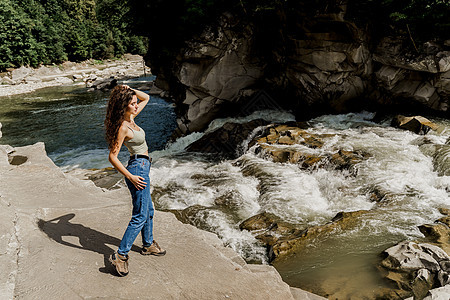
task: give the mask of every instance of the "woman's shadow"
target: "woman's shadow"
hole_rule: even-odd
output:
[[[39,229],[48,235],[52,239],[60,244],[84,250],[92,251],[103,255],[104,259],[104,267],[99,268],[99,272],[112,274],[118,276],[116,273],[114,268],[109,261],[109,256],[115,251],[106,244],[113,245],[118,247],[121,241],[117,238],[105,234],[80,224],[69,223],[70,220],[75,217],[75,214],[70,213],[48,221],[45,221],[41,219],[38,220],[38,225]],[[78,237],[80,245],[77,245],[63,240],[63,236],[71,236]],[[131,251],[141,252],[137,246],[133,245]]]

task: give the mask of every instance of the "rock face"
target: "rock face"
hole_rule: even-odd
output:
[[[420,103],[427,107],[437,111],[447,111],[450,91],[449,71],[450,69],[450,51],[445,51],[435,52],[426,56],[421,56],[410,59],[406,59],[401,53],[403,49],[399,46],[403,38],[393,37],[385,37],[379,44],[373,55],[373,60],[381,64],[381,68],[378,69],[375,74],[379,87],[381,102],[386,103],[390,102],[396,99],[407,99],[413,102]]]
[[[216,31],[205,31],[199,41],[190,41],[187,48],[179,62],[179,71],[176,75],[180,83],[187,87],[186,88],[182,103],[188,106],[185,117],[178,120],[179,127],[184,132],[200,131],[217,116],[220,108],[227,102],[234,102],[238,100],[241,92],[251,86],[262,76],[264,63],[251,53],[252,41],[252,28],[248,26],[238,33],[233,31],[229,22],[224,18]]]
[[[180,134],[203,130],[211,120],[219,115],[238,115],[269,107],[274,109],[288,108],[296,114],[297,119],[310,117],[315,111],[340,113],[375,106],[408,108],[413,107],[441,113],[447,112],[450,92],[450,46],[442,44],[442,50],[413,58],[404,58],[403,40],[397,37],[388,37],[381,39],[378,45],[369,47],[370,36],[366,30],[345,19],[347,1],[337,1],[325,8],[317,9],[314,13],[303,11],[275,11],[266,27],[243,20],[230,14],[224,14],[216,27],[209,27],[193,40],[189,41],[170,66],[157,71],[157,86],[170,91],[178,104],[178,125]],[[262,98],[260,92],[265,92]]]

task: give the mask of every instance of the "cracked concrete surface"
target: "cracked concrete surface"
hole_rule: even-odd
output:
[[[43,143],[13,149],[0,145],[0,264],[0,299],[87,299],[96,298],[121,299],[317,299],[321,297],[287,286],[273,267],[265,265],[249,265],[231,249],[224,247],[216,235],[179,222],[171,213],[155,211],[155,238],[161,246],[168,250],[164,257],[144,256],[139,254],[140,236],[130,252],[130,275],[119,278],[108,261],[109,255],[117,248],[130,217],[131,207],[129,192],[126,188],[110,191],[102,190],[89,181],[84,181],[63,173],[46,155]],[[8,154],[12,149],[15,155],[27,156],[28,160],[21,165],[13,166],[8,163]]]

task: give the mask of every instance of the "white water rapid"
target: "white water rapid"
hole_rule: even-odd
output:
[[[209,161],[200,155],[184,152],[185,147],[201,137],[204,133],[194,133],[178,140],[162,151],[150,153],[154,159],[151,171],[153,199],[158,209],[173,210],[185,210],[186,220],[192,224],[215,233],[228,245],[249,261],[267,263],[266,249],[247,231],[241,231],[238,226],[243,220],[262,212],[269,212],[288,222],[306,227],[328,223],[339,211],[370,210],[359,227],[349,231],[338,231],[325,240],[316,241],[308,247],[315,250],[283,261],[276,266],[289,284],[328,294],[329,290],[322,286],[318,287],[305,277],[315,276],[335,289],[341,285],[349,289],[356,288],[341,282],[342,278],[354,276],[354,272],[367,272],[371,274],[361,276],[362,284],[377,286],[375,267],[370,266],[381,251],[402,240],[423,237],[416,226],[433,222],[440,217],[439,207],[449,207],[450,176],[438,175],[439,163],[447,159],[435,160],[427,145],[444,145],[450,134],[450,125],[447,120],[432,120],[445,128],[440,134],[431,132],[424,136],[390,127],[390,120],[380,123],[372,122],[374,113],[362,112],[342,115],[327,115],[309,121],[310,128],[306,131],[315,134],[326,134],[324,147],[313,149],[298,145],[305,151],[317,154],[332,154],[339,150],[360,151],[368,154],[368,158],[355,165],[353,171],[331,168],[304,169],[295,164],[272,162],[244,144],[242,155],[234,160],[226,160],[219,163]],[[294,119],[290,113],[274,113],[263,111],[241,119],[216,120],[206,132],[211,132],[228,121],[244,123],[254,119],[261,118],[274,122],[286,122]],[[337,267],[339,275],[328,277],[321,272],[315,273],[320,268],[330,270]],[[339,271],[339,266],[347,265],[350,257],[354,258],[354,267]],[[381,201],[375,202],[370,196],[377,193]]]

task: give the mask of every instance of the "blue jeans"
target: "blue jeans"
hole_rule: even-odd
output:
[[[140,176],[144,178],[144,182],[146,182],[146,187],[141,190],[136,189],[132,182],[125,178],[126,182],[131,194],[133,207],[132,212],[132,217],[124,234],[117,252],[122,255],[127,255],[140,231],[141,233],[143,246],[146,247],[150,246],[153,242],[153,222],[154,210],[151,198],[150,189],[150,181],[149,174],[151,163],[150,161],[144,158],[133,159],[128,162],[127,169],[131,174]]]

